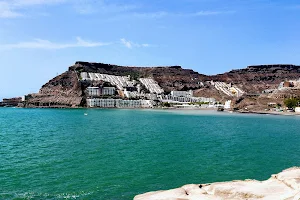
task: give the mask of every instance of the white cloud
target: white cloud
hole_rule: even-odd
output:
[[[70,0],[1,0],[3,1],[0,0],[0,18],[14,18],[23,16],[25,15],[21,12],[25,9],[31,6],[46,5],[52,5],[69,1]]]
[[[0,18],[13,18],[17,17],[22,16],[21,14],[15,11],[14,10],[11,5],[6,2],[4,2],[0,1]]]
[[[92,14],[96,12],[96,9],[91,5],[75,5],[74,8],[77,13],[84,15],[88,14]]]
[[[234,11],[201,11],[197,12],[190,15],[197,16],[202,16],[217,15],[228,14],[232,14],[236,12]]]
[[[60,49],[75,48],[86,47],[84,48],[98,47],[111,45],[120,44],[120,43],[126,47],[130,49],[135,48],[149,47],[153,47],[156,45],[153,45],[145,43],[141,44],[135,43],[124,38],[120,39],[120,42],[109,42],[111,43],[96,42],[84,40],[82,38],[78,37],[77,36],[76,41],[77,42],[69,43],[60,43],[52,42],[48,40],[40,39],[35,39],[31,41],[27,41],[23,42],[8,44],[0,44],[0,50],[24,49],[34,49],[53,50]]]
[[[14,44],[6,44],[0,45],[0,49],[6,49],[4,50],[15,49],[64,49],[68,48],[87,47],[96,47],[109,45],[112,43],[108,43],[94,42],[84,40],[79,37],[76,38],[77,41],[73,43],[58,43],[52,42],[48,40],[38,39],[32,40],[34,41],[16,43]]]
[[[147,43],[141,44],[135,43],[131,41],[125,39],[125,38],[121,38],[123,39],[120,39],[121,43],[122,44],[126,47],[130,49],[132,49],[134,47],[149,47],[154,45],[146,44]]]
[[[127,39],[122,38],[121,40],[120,38],[121,43],[128,48],[130,48],[131,49],[133,45],[131,44],[134,44],[130,41],[125,40]]]
[[[104,14],[111,13],[125,13],[125,16],[128,16],[140,18],[148,18],[153,19],[160,18],[168,16],[173,17],[190,17],[216,15],[227,14],[234,13],[234,11],[201,11],[193,13],[177,13],[161,11],[147,12],[129,12],[136,10],[141,6],[131,4],[127,4],[113,3],[108,1],[102,0],[0,0],[0,18],[14,18],[18,17],[25,16],[24,12],[27,8],[40,6],[45,5],[58,5],[63,4],[73,7],[74,11],[80,14],[88,14],[99,13]]]
[[[152,12],[136,13],[130,14],[131,16],[141,18],[147,18],[152,19],[166,17],[196,17],[205,16],[220,15],[229,14],[233,14],[236,12],[234,11],[228,11],[224,10],[226,11],[201,11],[193,13],[177,13],[161,11],[159,12]]]
[[[24,6],[41,5],[48,5],[62,3],[69,1],[67,0],[11,0],[6,2],[10,2],[11,5],[16,6]]]
[[[136,9],[137,7],[136,5],[130,4],[120,4],[109,2],[111,1],[100,0],[94,1],[96,0],[74,0],[72,3],[75,11],[80,14],[88,14],[99,13],[103,14],[112,13],[118,13],[125,12]]]
[[[74,9],[74,11],[80,14],[88,14],[99,13],[103,14],[108,13],[116,13],[125,12],[136,9],[139,6],[131,4],[122,4],[112,3],[108,1],[102,0],[0,0],[0,18],[14,18],[24,16],[24,12],[27,8],[40,6],[45,5],[58,5],[63,4],[70,7]]]
[[[162,11],[158,12],[154,12],[142,13],[133,13],[134,18],[135,17],[144,18],[159,18],[164,17],[168,15],[170,15],[170,13]]]

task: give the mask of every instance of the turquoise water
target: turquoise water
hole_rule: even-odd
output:
[[[203,183],[250,178],[263,180],[268,178],[272,174],[292,166],[300,166],[300,117],[228,114],[193,111],[157,111],[153,110],[81,109],[24,109],[0,108],[0,199],[87,199],[120,200],[131,199],[137,194],[155,190],[168,189],[181,186],[188,183]]]

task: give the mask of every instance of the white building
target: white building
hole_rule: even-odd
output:
[[[228,84],[224,82],[215,82],[211,81],[211,84],[218,90],[229,96],[234,96],[238,97],[242,96],[245,92],[239,88],[235,86],[234,87],[231,83],[229,84]]]
[[[150,78],[140,78],[139,80],[150,92],[151,93],[160,94],[164,92],[164,90],[160,87],[156,81]]]
[[[87,106],[90,107],[96,107],[111,108],[115,107],[115,99],[98,99],[94,98],[92,99],[87,99]]]
[[[23,102],[29,99],[31,95],[23,95],[22,98],[22,102]]]
[[[115,95],[115,88],[113,87],[105,87],[101,88],[97,87],[89,87],[88,86],[87,91],[88,96],[94,96],[107,95],[111,95],[111,96]]]
[[[140,100],[141,102],[141,107],[144,108],[153,108],[153,101],[149,100]]]
[[[231,100],[227,100],[229,101],[226,101],[224,105],[224,109],[230,109],[231,107]]]
[[[93,73],[81,72],[80,76],[81,80],[94,81],[101,81],[108,82],[115,86],[120,90],[122,90],[126,87],[129,86],[133,86],[133,82],[131,81],[130,80],[130,76],[119,76],[104,74],[97,73]]]
[[[130,98],[137,98],[142,96],[144,95],[142,95],[136,91],[129,91],[125,89],[124,92],[125,97]]]
[[[151,100],[131,100],[113,99],[105,99],[94,98],[90,99],[87,99],[87,105],[88,107],[92,107],[111,108],[115,108],[113,107],[122,108],[152,108],[153,106],[153,104]]]
[[[175,97],[193,97],[193,91],[191,90],[187,91],[171,91],[171,95]]]
[[[180,96],[166,95],[161,95],[161,100],[162,102],[177,103],[194,103],[199,102],[210,103],[214,103],[216,100],[214,98],[198,97],[184,97]]]
[[[150,93],[144,95],[144,96],[149,99],[152,100],[158,100],[158,96],[155,94],[148,94]]]
[[[87,90],[88,96],[100,96],[100,91],[99,87],[88,87]]]
[[[103,87],[102,90],[102,95],[115,95],[115,88],[113,87]]]
[[[116,101],[116,107],[119,108],[140,108],[141,106],[141,101],[139,100],[124,100],[120,99]]]

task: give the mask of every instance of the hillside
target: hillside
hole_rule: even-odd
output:
[[[43,85],[38,94],[31,94],[27,102],[26,106],[49,106],[76,107],[85,105],[85,96],[84,91],[91,83],[80,80],[80,72],[89,72],[107,74],[121,76],[126,76],[130,75],[131,79],[136,79],[150,77],[157,81],[164,90],[166,94],[173,90],[193,90],[195,96],[204,97],[212,97],[219,101],[224,101],[227,99],[232,99],[236,102],[240,103],[248,99],[246,96],[241,99],[234,99],[217,90],[210,82],[211,80],[235,84],[249,94],[256,94],[260,95],[263,90],[277,88],[280,82],[287,80],[292,80],[299,79],[300,75],[300,66],[292,65],[270,65],[250,66],[244,69],[233,70],[229,72],[212,76],[201,74],[190,69],[184,69],[180,66],[154,67],[134,67],[113,65],[109,64],[84,62],[79,61],[69,67],[68,71],[54,78],[44,85]],[[278,98],[274,96],[262,96],[265,98]],[[255,104],[256,100],[252,98],[251,104]]]
[[[239,85],[241,88],[249,93],[260,93],[264,90],[269,89],[273,89],[277,88],[280,82],[287,80],[295,80],[300,78],[300,66],[292,65],[257,65],[253,66],[249,66],[244,69],[233,70],[229,72],[208,77],[212,80],[216,80],[226,82],[230,82]]]
[[[100,63],[76,62],[74,66],[69,67],[69,71],[82,71],[98,73],[108,74],[120,76],[125,76],[130,75],[132,79],[151,77],[155,79],[165,91],[169,92],[172,90],[177,90],[196,89],[200,88],[199,83],[204,80],[209,80],[208,76],[201,74],[190,69],[184,69],[180,66],[153,67],[133,67],[113,65]]]

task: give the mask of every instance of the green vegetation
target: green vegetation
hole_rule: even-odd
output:
[[[208,102],[191,102],[193,103],[189,103],[189,105],[199,105],[199,106],[203,105],[207,105],[210,103]]]
[[[131,100],[139,100],[141,98],[135,97],[131,97],[127,99]]]
[[[171,107],[171,104],[167,102],[163,102],[162,105],[164,107]]]
[[[296,98],[288,98],[290,99],[285,99],[284,102],[285,106],[289,108],[294,108],[298,106],[299,106],[300,102],[300,99]]]
[[[140,74],[137,72],[130,72],[125,74],[128,75],[126,76],[130,75],[130,81],[137,80],[140,78]]]

